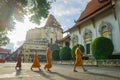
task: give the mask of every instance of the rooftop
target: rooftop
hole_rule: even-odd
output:
[[[2,48],[0,48],[0,53],[11,53],[11,50]]]
[[[68,30],[68,31],[78,26],[86,21],[91,19],[98,15],[99,14],[111,8],[112,6],[111,0],[102,0],[100,3],[100,0],[91,0],[87,5],[85,9],[80,16],[76,22],[76,23],[73,27]]]

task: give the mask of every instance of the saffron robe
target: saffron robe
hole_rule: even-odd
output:
[[[16,67],[20,67],[21,69],[21,53],[18,53],[17,60],[17,62]]]
[[[32,68],[40,68],[41,67],[37,53],[35,53],[33,63],[31,67]]]
[[[74,66],[83,66],[83,62],[80,49],[78,48],[76,48],[75,52],[76,60]]]
[[[49,69],[52,68],[52,50],[48,49],[46,52],[46,61],[44,69],[45,68]]]

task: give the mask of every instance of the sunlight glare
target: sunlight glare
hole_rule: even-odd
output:
[[[14,43],[15,47],[14,45],[14,48],[17,48],[22,45],[26,38],[26,34],[28,30],[33,29],[36,27],[40,27],[39,28],[44,26],[46,19],[42,19],[41,21],[41,25],[39,26],[35,24],[30,22],[28,17],[26,16],[25,15],[25,19],[23,23],[22,22],[14,21],[16,22],[15,27],[16,28],[12,30],[14,31],[8,32],[8,35],[7,35],[10,39],[10,43]]]

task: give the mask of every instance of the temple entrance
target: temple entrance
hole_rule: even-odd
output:
[[[22,61],[23,59],[23,62],[30,62],[31,57],[30,56],[30,50],[28,49],[24,49]]]
[[[88,44],[86,44],[86,54],[90,54],[90,43]]]

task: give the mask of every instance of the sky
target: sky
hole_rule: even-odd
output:
[[[72,27],[75,23],[73,22],[76,20],[80,17],[80,15],[85,8],[87,4],[90,0],[55,0],[57,1],[51,4],[50,14],[54,15],[54,16],[56,19],[60,24],[63,29],[63,31],[67,30]],[[12,49],[12,51],[14,51],[23,44],[26,38],[26,33],[27,31],[36,27],[40,27],[39,28],[44,26],[47,19],[41,20],[41,25],[39,26],[30,22],[27,16],[25,16],[25,18],[24,23],[18,22],[16,20],[16,25],[14,26],[16,26],[14,30],[10,32],[8,32],[8,36],[10,39],[10,43],[7,45],[6,46],[7,49]]]

